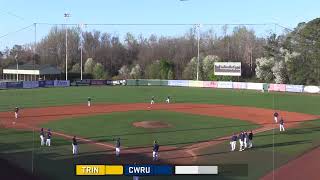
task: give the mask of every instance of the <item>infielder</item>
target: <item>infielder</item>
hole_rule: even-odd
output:
[[[167,104],[171,103],[170,102],[170,96],[167,96],[166,101]]]
[[[19,107],[15,107],[14,114],[15,112],[15,119],[18,119]]]
[[[152,96],[151,101],[151,105],[155,103],[155,98],[156,97]]]
[[[72,140],[72,151],[73,155],[77,155],[78,153],[78,144],[76,138],[76,136],[74,136]]]
[[[49,146],[50,148],[51,144],[51,138],[52,136],[51,131],[52,130],[48,129],[46,142],[46,146]]]
[[[242,131],[239,135],[239,142],[240,144],[239,151],[243,151],[244,150],[243,147],[244,139],[244,135]]]
[[[274,114],[274,120],[276,124],[278,121],[278,117],[279,115],[276,111]]]
[[[244,132],[244,148],[245,150],[248,146],[248,140],[249,142],[248,133],[246,132]]]
[[[238,135],[234,134],[233,135],[231,138],[231,143],[230,141],[231,147],[231,151],[234,151],[236,148],[237,136]]]
[[[280,121],[279,125],[280,123],[280,132],[283,131],[285,131],[284,125],[284,121],[282,117],[281,117]]]
[[[117,158],[118,157],[120,156],[120,149],[121,143],[120,142],[120,138],[117,138],[115,148],[116,146],[115,150]]]
[[[153,158],[153,161],[157,161],[159,158],[159,146],[157,142],[158,141],[154,141],[153,148],[153,156],[152,154]]]
[[[253,135],[252,130],[251,130],[248,136],[249,140],[249,148],[252,148],[253,144],[252,139],[253,141]]]
[[[91,97],[88,97],[87,104],[89,108],[91,105]]]
[[[41,127],[40,134],[41,146],[44,146],[45,144],[45,135],[43,127],[42,129]]]

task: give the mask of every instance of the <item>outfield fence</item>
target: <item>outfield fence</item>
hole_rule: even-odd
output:
[[[134,79],[111,81],[113,80],[95,80],[87,79],[85,80],[79,80],[71,82],[64,80],[57,80],[35,81],[0,82],[0,89],[26,89],[46,87],[58,87],[81,86],[103,86],[110,85],[108,86],[116,85],[139,86],[161,86],[184,87],[192,87],[207,88],[230,89],[242,89],[262,91],[281,92],[309,93],[320,93],[320,86],[307,86],[301,85],[264,83],[242,82],[220,81],[205,81],[183,80],[175,80],[145,79]]]
[[[126,79],[126,85],[131,86],[162,86],[185,87],[193,87],[208,88],[231,89],[242,89],[262,91],[281,92],[286,92],[307,93],[320,93],[320,86],[306,86],[302,85],[282,84],[264,83],[242,82],[220,81],[205,81],[183,80],[160,80],[134,79]]]

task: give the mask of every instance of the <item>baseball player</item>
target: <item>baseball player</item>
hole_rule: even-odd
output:
[[[236,148],[237,136],[238,135],[234,134],[233,135],[231,138],[231,143],[230,141],[231,147],[231,151],[234,151]]]
[[[171,103],[170,102],[170,96],[167,96],[166,101],[167,104]]]
[[[275,112],[274,115],[274,120],[276,124],[278,121],[278,116],[279,116],[278,112]]]
[[[52,136],[51,131],[52,130],[48,129],[46,142],[46,146],[49,146],[50,148],[51,144],[51,138]]]
[[[244,132],[244,148],[245,150],[248,146],[248,141],[249,141],[248,137],[248,133],[246,132]]]
[[[15,119],[18,119],[19,107],[15,107],[14,114],[15,112]]]
[[[284,121],[282,117],[281,117],[280,121],[279,125],[280,123],[280,132],[283,131],[285,131],[284,125]]]
[[[120,147],[121,143],[120,142],[120,138],[117,138],[115,148],[116,146],[115,150],[116,152],[116,156],[119,157],[120,155]]]
[[[152,96],[151,101],[151,105],[155,103],[155,98],[156,97]]]
[[[244,135],[242,131],[239,135],[239,142],[240,144],[239,151],[243,151],[245,149],[243,149]]]
[[[87,104],[89,108],[91,105],[91,97],[88,97]]]
[[[153,161],[157,161],[159,158],[159,146],[157,142],[158,141],[154,141],[153,148]]]
[[[45,142],[45,135],[43,127],[42,129],[41,127],[40,134],[41,146],[44,146]]]
[[[253,134],[252,130],[251,130],[248,136],[249,142],[249,148],[252,148],[253,144],[252,139],[253,141]]]
[[[73,155],[77,155],[78,153],[78,145],[77,140],[75,135],[72,140],[72,147],[73,151],[72,149]]]

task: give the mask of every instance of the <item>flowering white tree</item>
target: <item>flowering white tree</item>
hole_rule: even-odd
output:
[[[274,60],[274,58],[261,57],[261,58],[256,59],[256,67],[255,69],[257,78],[261,80],[268,81],[270,81],[274,79],[272,69],[275,63]]]
[[[120,73],[118,74],[122,77],[120,78],[125,78],[125,79],[129,77],[130,72],[129,68],[125,65],[123,65],[118,72]]]
[[[202,67],[203,71],[204,80],[209,80],[210,77],[214,76],[214,63],[220,61],[220,58],[217,56],[213,55],[209,55],[207,56],[203,59],[203,63]]]
[[[136,64],[131,70],[130,75],[133,79],[137,79],[141,77],[141,68],[139,64]]]
[[[195,80],[197,75],[197,58],[195,57],[193,57],[190,61],[185,68],[183,72],[183,78],[186,79]],[[199,68],[200,70],[200,67]]]
[[[94,69],[95,64],[94,60],[92,58],[88,58],[85,63],[84,66],[84,72],[90,74],[94,73],[93,72],[93,67]]]

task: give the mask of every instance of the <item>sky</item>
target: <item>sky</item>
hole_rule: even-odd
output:
[[[66,11],[72,15],[67,22],[77,24],[112,23],[121,24],[130,23],[153,24],[157,23],[172,24],[250,24],[276,23],[293,29],[300,22],[306,22],[318,17],[320,17],[320,0],[189,0],[185,1],[173,0],[85,0],[0,0],[0,49],[16,44],[31,43],[36,39],[38,41],[46,35],[51,27],[47,25],[37,25],[35,38],[35,29],[32,23],[65,23],[64,14]],[[121,35],[128,31],[137,34],[149,35],[153,33],[157,34],[170,36],[181,35],[186,32],[189,26],[87,26],[86,30],[96,29],[105,32]],[[253,29],[262,34],[271,29],[275,29],[272,24],[257,26],[249,26]],[[31,25],[32,26],[16,33],[17,30]],[[215,26],[210,27],[217,29],[222,27]],[[274,31],[281,31],[278,28]]]

